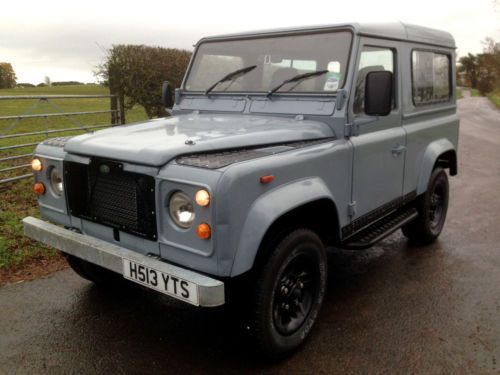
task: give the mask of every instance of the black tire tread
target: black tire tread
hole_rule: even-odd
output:
[[[402,232],[409,241],[415,244],[422,245],[427,245],[432,243],[439,237],[441,230],[437,233],[432,233],[429,227],[427,216],[429,193],[433,185],[438,178],[444,178],[448,188],[448,180],[447,175],[444,169],[436,166],[431,175],[426,193],[423,194],[417,197],[415,204],[419,214],[415,220],[402,227]],[[448,198],[447,196],[446,208],[448,204]],[[446,216],[446,211],[444,216],[443,223]]]
[[[284,256],[283,253],[286,249],[287,245],[299,237],[307,236],[318,244],[323,254],[323,258],[326,266],[326,253],[322,242],[315,232],[309,229],[301,228],[290,232],[279,241],[274,241],[277,246],[273,252],[271,252],[265,264],[262,268],[257,278],[255,285],[255,289],[252,309],[251,324],[253,328],[251,332],[252,337],[257,345],[257,349],[266,357],[274,360],[283,358],[291,354],[295,348],[291,351],[287,350],[281,350],[273,346],[270,342],[262,323],[261,317],[265,310],[265,300],[264,295],[268,290],[266,276],[271,275],[280,257]]]

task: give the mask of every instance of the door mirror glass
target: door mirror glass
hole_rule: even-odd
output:
[[[172,88],[168,80],[163,82],[162,91],[162,104],[167,108],[172,108],[174,103],[173,98],[172,92]]]
[[[372,71],[367,74],[365,85],[365,104],[364,108],[367,115],[374,116],[387,116],[391,111],[393,100],[392,96],[393,90],[393,76],[392,72],[386,71]]]

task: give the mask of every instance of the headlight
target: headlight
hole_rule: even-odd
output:
[[[192,201],[185,193],[178,191],[171,196],[169,204],[169,212],[172,219],[179,227],[187,229],[191,226],[195,218],[194,206]]]
[[[62,195],[64,189],[63,182],[60,171],[57,168],[53,167],[50,171],[50,184],[51,182],[52,191],[57,195]]]

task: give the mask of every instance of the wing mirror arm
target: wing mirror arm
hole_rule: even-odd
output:
[[[166,112],[170,115],[172,115],[172,110],[174,103],[172,92],[172,88],[169,81],[164,81],[162,87],[162,93],[161,91],[162,99],[162,103],[165,108]]]

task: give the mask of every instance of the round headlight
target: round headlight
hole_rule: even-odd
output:
[[[62,195],[64,189],[63,182],[60,171],[57,168],[53,167],[50,171],[50,179],[52,191],[57,195]]]
[[[170,216],[175,223],[180,227],[186,229],[190,227],[194,221],[195,217],[194,205],[192,201],[185,193],[178,191],[171,196],[169,204],[169,210]]]

